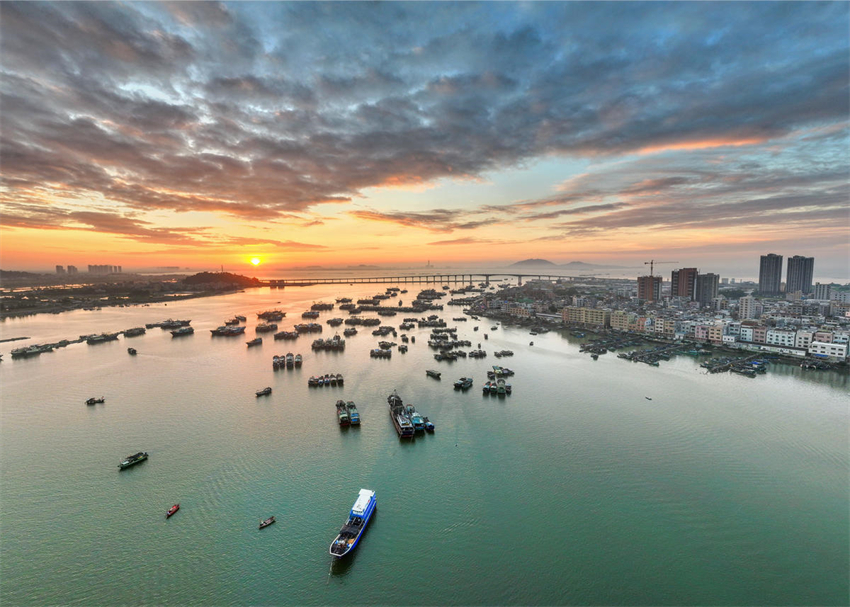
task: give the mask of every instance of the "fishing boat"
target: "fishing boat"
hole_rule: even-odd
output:
[[[242,315],[236,315],[233,317],[239,321],[244,322],[246,321],[246,317]]]
[[[266,387],[262,389],[257,391],[256,392],[256,396],[259,397],[271,394],[272,390],[272,388],[270,387]]]
[[[400,438],[413,438],[415,433],[413,425],[407,416],[403,402],[395,390],[388,398],[388,403],[391,418]]]
[[[170,518],[173,515],[179,510],[180,506],[179,504],[175,504],[167,511],[166,515],[166,519]]]
[[[295,367],[300,367],[302,364],[302,355],[300,354],[296,354],[294,358],[294,363]]]
[[[286,354],[285,359],[285,364],[287,369],[292,369],[294,366],[294,356],[291,352]]]
[[[472,386],[473,382],[473,378],[463,377],[458,380],[459,381],[454,382],[454,388],[457,390],[464,390],[468,389]]]
[[[137,350],[136,349],[131,347],[132,348],[128,348],[128,353],[131,355],[135,355],[137,354]]]
[[[361,489],[357,499],[351,509],[347,519],[339,533],[330,546],[330,554],[337,558],[343,557],[355,548],[376,507],[376,499],[374,490]]]
[[[339,386],[343,385],[344,381],[343,375],[341,374],[336,374],[336,381]]]
[[[257,338],[251,340],[247,342],[246,343],[247,347],[252,347],[257,345],[261,345],[263,341],[261,337],[257,337]]]
[[[441,377],[441,372],[433,370],[426,370],[426,375],[433,378],[438,379],[442,378]]]
[[[342,400],[338,400],[336,403],[336,407],[338,418],[338,422],[340,426],[346,426],[350,425],[350,419],[348,413],[346,402]]]
[[[491,385],[491,382],[489,381],[485,383],[483,387],[483,393],[485,394],[489,394]]]
[[[501,395],[505,395],[506,393],[506,385],[505,380],[501,378],[497,380],[497,394]]]
[[[272,516],[264,520],[259,523],[259,529],[262,529],[276,522],[276,520],[274,516]]]
[[[434,424],[430,421],[428,417],[423,417],[425,427],[425,431],[429,433],[433,433],[435,429],[435,428]]]
[[[105,401],[104,397],[96,398],[93,397],[86,400],[86,405],[90,405],[101,404],[105,402]]]
[[[411,403],[406,406],[407,415],[414,427],[414,431],[419,432],[424,430],[425,428],[424,420],[420,413],[416,411],[415,407]]]
[[[347,402],[347,407],[350,423],[352,425],[360,426],[360,416],[355,404],[352,400]]]
[[[118,467],[122,470],[144,461],[148,458],[148,452],[140,452],[133,455],[126,457],[123,461],[119,463]]]
[[[505,389],[507,394],[511,394],[512,392],[512,388],[511,384],[507,383],[505,385]]]
[[[194,333],[194,328],[190,326],[181,326],[180,328],[170,331],[173,337],[177,337],[189,335]]]

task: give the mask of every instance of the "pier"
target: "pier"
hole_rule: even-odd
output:
[[[510,273],[465,273],[463,274],[425,274],[386,276],[362,277],[318,277],[283,279],[278,279],[263,281],[262,285],[274,288],[284,288],[288,286],[309,286],[327,284],[410,284],[468,284],[483,283],[489,287],[492,278],[499,277],[516,278],[520,287],[524,280],[564,280],[573,281],[584,277],[530,273],[526,274]]]

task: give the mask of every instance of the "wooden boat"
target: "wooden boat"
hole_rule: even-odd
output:
[[[256,392],[256,396],[258,397],[267,395],[271,394],[272,390],[272,388],[271,387],[267,387],[263,389]]]
[[[166,519],[171,517],[173,515],[179,510],[180,506],[179,504],[175,504],[170,508],[169,509],[166,514]]]
[[[135,355],[137,354],[137,350],[134,348],[130,347],[129,349],[128,347],[128,353],[131,355]]]
[[[276,520],[274,516],[272,516],[264,520],[259,523],[259,529],[262,529],[276,522]]]
[[[86,405],[90,405],[101,404],[105,402],[105,398],[104,397],[96,398],[93,397],[86,400]]]

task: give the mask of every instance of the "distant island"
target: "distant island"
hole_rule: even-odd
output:
[[[182,279],[185,284],[194,285],[214,283],[223,283],[245,287],[260,286],[260,281],[254,277],[250,278],[245,276],[226,272],[202,272]]]
[[[556,264],[548,260],[535,258],[531,258],[514,263],[507,267],[528,268],[538,268],[542,267],[553,268],[560,268],[576,270],[591,270],[614,269],[628,269],[628,266],[607,265],[593,264],[580,261],[574,261],[564,264]]]

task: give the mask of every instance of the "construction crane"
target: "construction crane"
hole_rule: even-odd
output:
[[[650,265],[650,277],[654,276],[653,275],[653,268],[655,264],[679,263],[681,262],[676,261],[659,261],[652,260],[644,262],[645,265]]]

